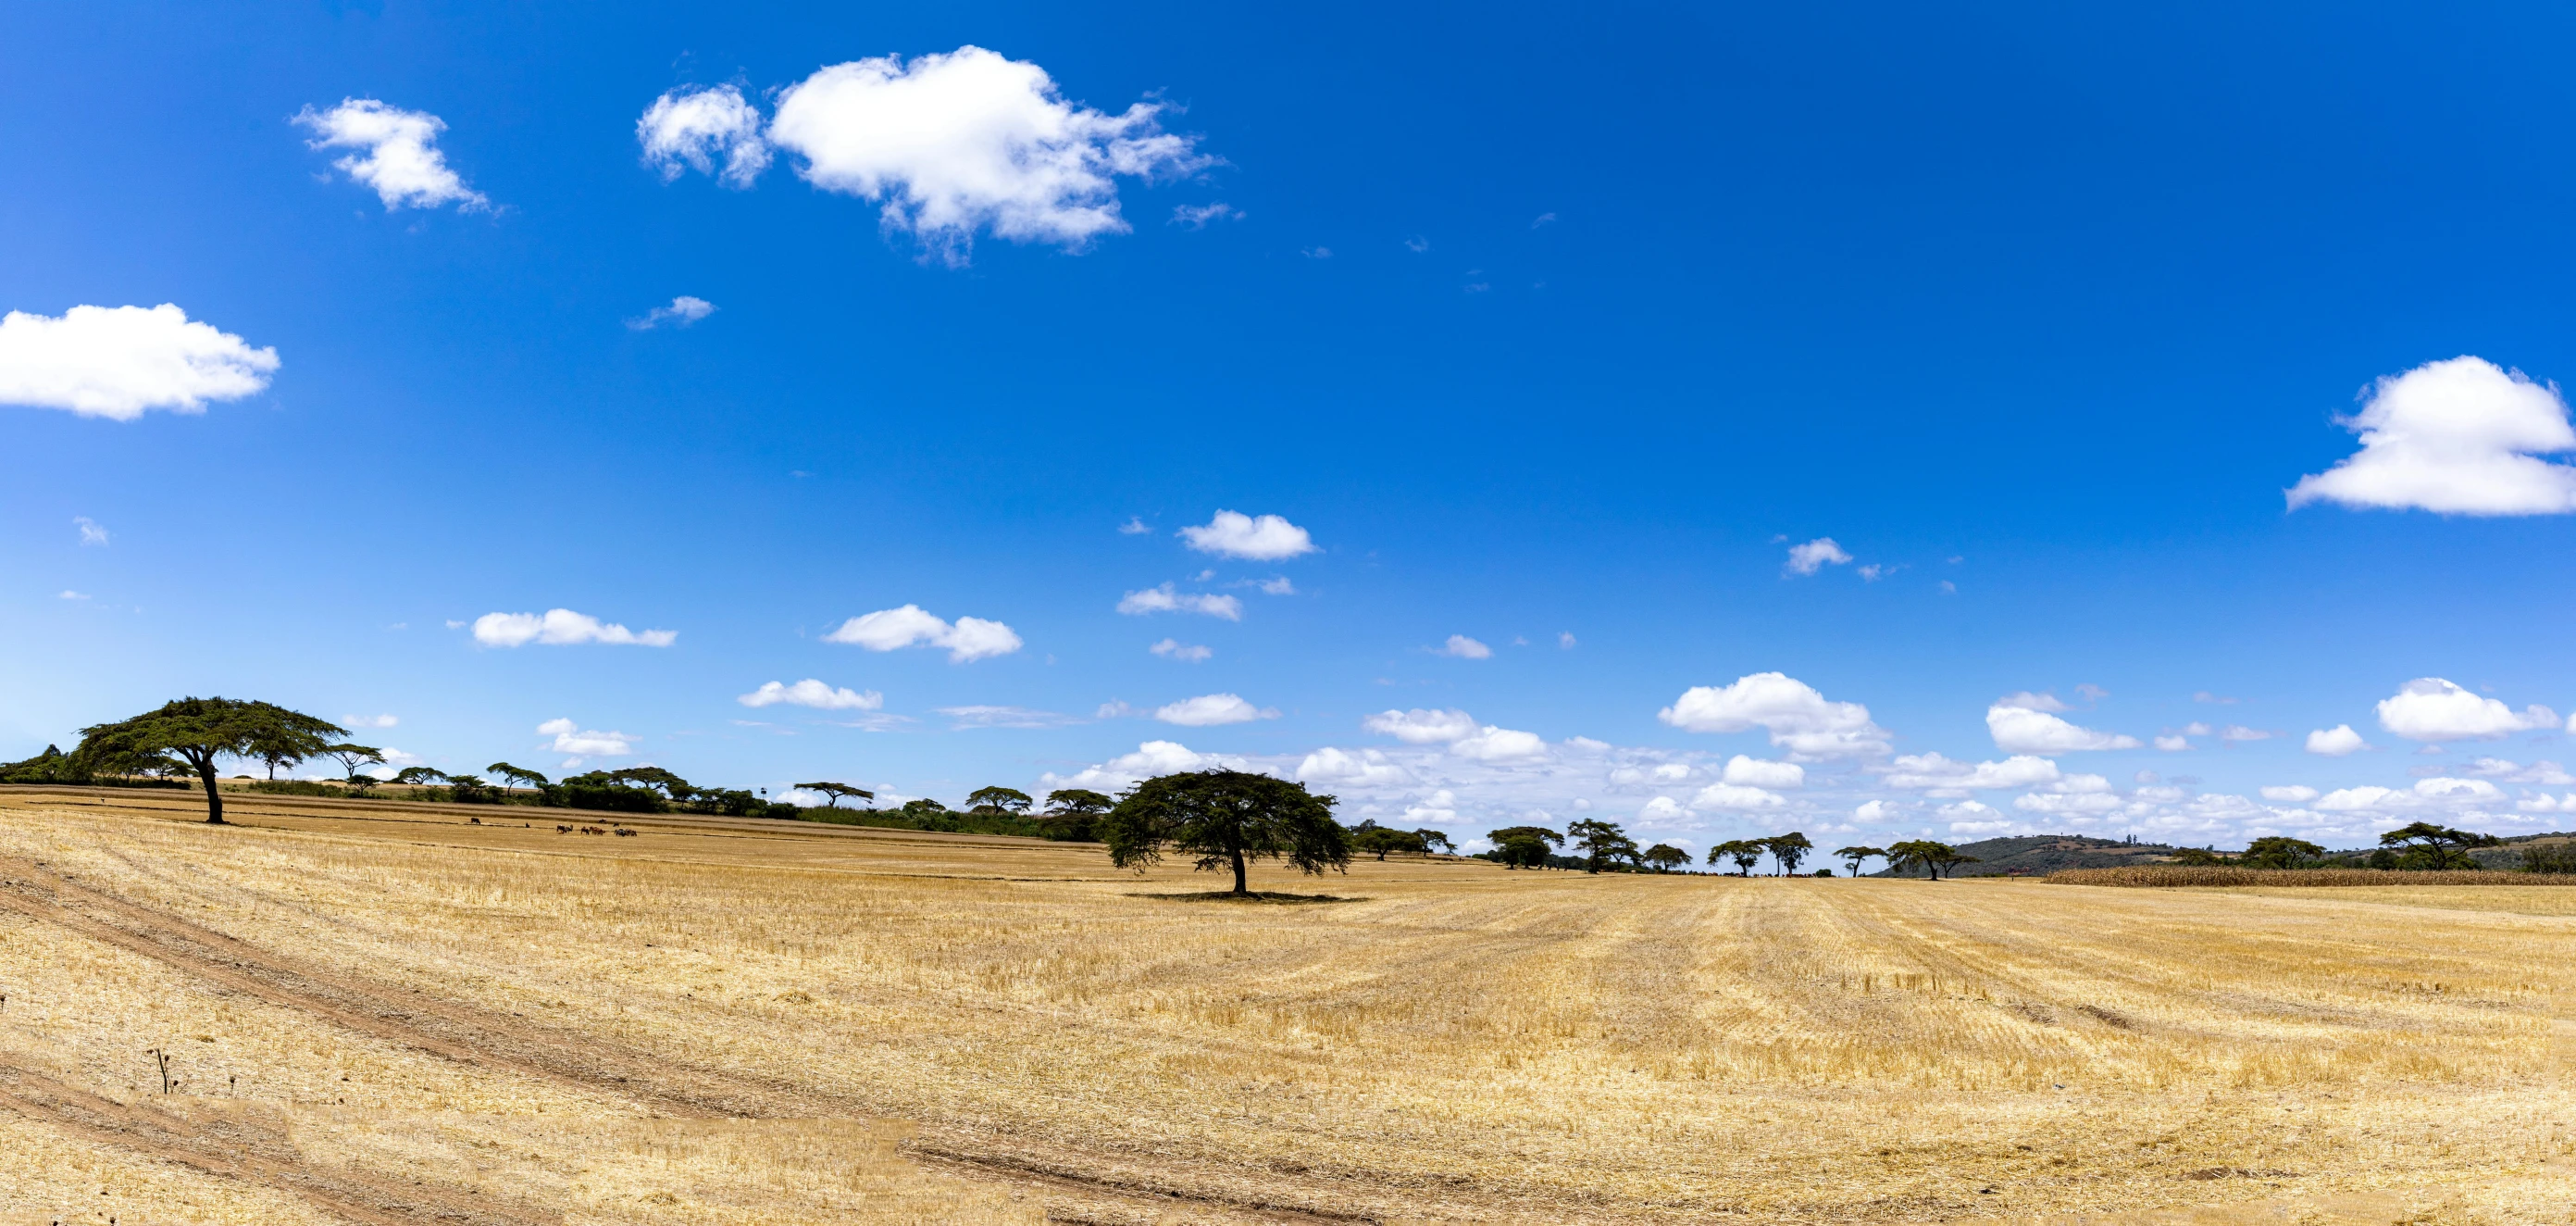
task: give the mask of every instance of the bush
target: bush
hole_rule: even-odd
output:
[[[2525,847],[2522,852],[2522,868],[2525,872],[2539,874],[2576,874],[2576,841]]]
[[[1835,876],[1834,872],[1828,868],[1819,868],[1811,875],[1820,878],[1830,878]]]
[[[309,780],[262,780],[250,783],[244,790],[261,793],[272,794],[342,798],[350,796],[349,791],[341,785]]]

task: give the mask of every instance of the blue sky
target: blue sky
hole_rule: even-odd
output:
[[[382,4],[93,5],[0,15],[0,309],[0,442],[17,461],[0,497],[0,754],[14,757],[183,693],[258,696],[329,716],[393,717],[361,734],[443,768],[661,763],[699,781],[772,787],[829,777],[952,802],[986,782],[1036,789],[1227,761],[1305,778],[1356,813],[1463,832],[1590,811],[1685,845],[1786,828],[1861,839],[2071,830],[2229,844],[2280,831],[2346,846],[2424,816],[2506,833],[2564,827],[2570,673],[2569,324],[2569,15],[2547,8],[1974,7],[1303,8],[1273,15],[1161,8]]]

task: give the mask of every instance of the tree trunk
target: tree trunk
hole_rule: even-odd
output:
[[[198,772],[206,792],[209,816],[206,821],[210,824],[227,824],[223,815],[217,775],[210,755],[198,763]]]
[[[1246,863],[1243,853],[1239,850],[1230,852],[1234,878],[1234,895],[1248,895]]]

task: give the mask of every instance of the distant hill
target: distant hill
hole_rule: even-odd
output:
[[[2113,867],[2166,861],[2176,849],[2164,844],[2133,844],[2111,839],[2072,835],[2040,835],[1996,838],[1955,845],[1960,852],[1979,858],[1979,863],[1956,865],[1955,876],[2043,875],[2059,869]],[[1891,875],[1882,869],[1878,876]]]

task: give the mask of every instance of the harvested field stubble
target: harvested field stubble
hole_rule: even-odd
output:
[[[2413,887],[2436,886],[2527,887],[2576,886],[2576,874],[2480,870],[2392,871],[2361,869],[2256,869],[2217,865],[2140,865],[2119,867],[2059,870],[2044,879],[2051,884],[2147,888],[2205,887]]]
[[[1361,862],[1327,905],[1181,906],[1137,896],[1135,876],[1108,872],[1098,849],[856,830],[825,833],[663,824],[625,840],[571,838],[433,814],[351,820],[250,804],[220,831],[186,822],[184,807],[0,796],[0,1203],[73,1221],[324,1222],[417,1220],[395,1202],[490,1224],[1037,1220],[1042,1214],[1101,1221],[1927,1221],[2263,1205],[2250,1215],[2345,1197],[2422,1219],[2567,1223],[2576,1107],[2568,1093],[2576,932],[2558,915],[2392,906],[2333,891],[2045,890],[2035,884],[1511,873],[1475,863]],[[149,1047],[173,1051],[178,1092],[163,1095]],[[1204,889],[1207,879],[1164,870],[1146,892]],[[1265,890],[1314,893],[1318,883],[1265,871]],[[2469,905],[2529,892],[2451,887]]]

